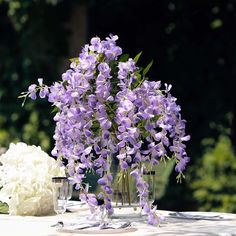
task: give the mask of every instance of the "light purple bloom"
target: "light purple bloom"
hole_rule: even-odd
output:
[[[45,98],[48,94],[49,92],[48,87],[43,87],[40,89],[39,96],[41,98]]]
[[[38,85],[35,84],[33,84],[28,87],[28,91],[30,94],[29,95],[31,99],[35,100],[37,98],[36,95],[36,86]]]
[[[100,50],[102,50],[102,46],[101,41],[99,37],[95,37],[93,38],[92,38],[90,42],[91,42],[91,46],[89,46],[89,48],[90,50],[95,52],[96,51],[99,53],[103,52]]]
[[[122,161],[121,164],[121,168],[125,170],[128,169],[129,166],[128,165],[126,161]]]
[[[132,74],[136,69],[137,71],[137,68],[134,61],[130,58],[127,62],[119,62],[118,68],[119,68],[118,74],[118,78],[121,79],[126,79],[128,75],[128,74]]]
[[[34,84],[30,85],[26,96],[36,99],[38,92],[40,98],[47,97],[49,102],[59,110],[54,117],[56,124],[54,136],[55,146],[52,151],[53,156],[66,159],[68,173],[70,180],[81,192],[80,198],[89,204],[92,213],[99,207],[101,211],[105,208],[110,216],[113,212],[111,201],[113,192],[113,177],[111,171],[111,162],[115,157],[119,162],[119,168],[123,171],[130,169],[130,174],[135,180],[141,206],[148,216],[148,224],[157,225],[160,219],[150,207],[148,200],[149,187],[147,182],[143,179],[143,174],[147,169],[148,165],[154,166],[159,164],[169,153],[175,157],[177,163],[175,170],[181,173],[185,168],[190,159],[187,155],[185,142],[190,140],[190,136],[185,134],[186,121],[181,118],[181,107],[176,103],[177,99],[170,94],[171,86],[166,84],[161,91],[161,81],[149,81],[145,80],[139,83],[138,67],[132,57],[125,62],[120,62],[118,57],[122,54],[122,50],[116,43],[118,36],[111,35],[104,40],[97,37],[91,39],[90,44],[86,44],[77,58],[71,63],[70,68],[62,75],[62,79],[49,87],[43,84],[43,79],[38,79],[38,86]],[[99,177],[98,182],[102,190],[97,196],[89,193],[89,184],[84,185],[86,172],[94,170]],[[97,197],[103,198],[104,205],[98,206]]]
[[[189,141],[190,139],[190,135],[188,135],[186,136],[181,138],[181,141]]]
[[[180,159],[180,160],[176,166],[175,169],[177,172],[182,172],[186,167],[186,166],[190,159],[188,159],[190,158],[186,156],[186,157]]]
[[[98,180],[98,184],[101,185],[106,185],[107,184],[107,180],[105,178],[101,178]]]
[[[107,78],[111,77],[110,76],[110,73],[111,69],[108,65],[107,63],[101,63],[98,65],[98,69],[102,75],[103,75]]]
[[[153,212],[152,212],[148,214],[148,224],[153,225],[158,225],[159,223],[159,219],[155,213]]]

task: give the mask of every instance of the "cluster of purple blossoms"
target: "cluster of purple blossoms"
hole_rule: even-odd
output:
[[[148,183],[144,181],[143,174],[148,165],[154,166],[171,154],[176,161],[175,170],[181,174],[189,160],[185,150],[186,146],[183,142],[188,141],[191,136],[185,134],[185,120],[181,119],[180,108],[176,103],[176,99],[170,93],[171,86],[165,85],[165,89],[161,90],[161,82],[146,81],[145,74],[141,75],[141,71],[136,65],[137,60],[130,58],[125,61],[119,60],[123,50],[116,45],[117,36],[111,36],[102,41],[97,37],[92,38],[90,44],[84,46],[79,57],[73,59],[69,69],[62,75],[62,80],[49,87],[43,84],[41,78],[38,85],[34,84],[30,86],[26,95],[36,100],[38,90],[41,98],[47,97],[49,102],[53,104],[58,110],[54,118],[56,125],[54,137],[55,145],[52,154],[57,157],[67,159],[67,169],[72,183],[76,184],[76,188],[81,190],[81,200],[88,202],[92,209],[98,206],[98,197],[88,192],[88,185],[84,186],[85,171],[94,170],[99,177],[98,183],[101,187],[99,198],[103,199],[104,206],[110,216],[114,212],[111,203],[113,192],[112,184],[113,178],[111,171],[111,163],[114,158],[118,158],[121,171],[130,170],[130,175],[135,178],[141,206],[148,215],[148,224],[158,225],[158,217],[148,203]]]

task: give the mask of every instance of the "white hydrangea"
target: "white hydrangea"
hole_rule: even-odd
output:
[[[37,216],[50,214],[53,210],[52,191],[52,183],[51,178],[55,176],[65,176],[65,171],[63,167],[60,167],[58,162],[52,158],[39,147],[34,146],[30,146],[20,142],[16,144],[12,143],[6,153],[2,154],[0,157],[0,163],[3,163],[0,167],[0,201],[7,203],[9,207],[9,215],[33,215]]]

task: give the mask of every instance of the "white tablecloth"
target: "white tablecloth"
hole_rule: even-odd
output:
[[[121,209],[118,214],[120,214],[118,218],[123,214],[123,219],[115,219],[112,221],[131,221],[132,223],[130,228],[136,231],[134,232],[125,232],[128,230],[118,231],[114,231],[112,234],[112,230],[109,231],[109,235],[139,236],[153,236],[157,235],[170,236],[179,235],[198,236],[209,235],[231,236],[236,235],[236,214],[218,213],[196,212],[189,212],[186,214],[190,215],[197,216],[197,219],[185,219],[168,215],[173,212],[166,211],[156,211],[161,215],[165,216],[165,220],[157,227],[150,226],[145,223],[145,215],[141,218],[135,217],[133,213],[128,209]],[[18,216],[0,215],[0,236],[58,236],[89,235],[93,235],[97,232],[90,228],[79,233],[74,231],[67,231],[65,226],[65,230],[58,231],[55,227],[50,227],[54,224],[61,218],[64,222],[77,223],[82,219],[85,219],[88,214],[88,210],[82,209],[71,213],[67,213],[60,217],[55,215],[43,217],[32,217],[28,216],[24,217]],[[205,217],[209,215],[209,219],[201,219],[201,216]],[[106,231],[100,231],[100,235],[105,235]]]

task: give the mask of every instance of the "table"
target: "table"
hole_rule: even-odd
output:
[[[136,230],[133,232],[127,232],[123,231],[118,233],[110,231],[109,235],[113,236],[117,235],[132,236],[153,236],[157,235],[170,236],[178,235],[197,236],[201,236],[205,235],[214,236],[218,235],[223,236],[231,236],[236,235],[236,214],[204,212],[187,212],[180,216],[174,212],[157,210],[158,214],[165,216],[165,220],[161,223],[159,227],[154,227],[146,224],[143,216],[142,218],[134,216],[130,209],[121,209],[117,215],[121,212],[125,218],[121,219],[114,219],[113,221],[128,220],[132,222],[131,228]],[[65,232],[57,231],[55,227],[50,227],[58,221],[58,216],[55,215],[42,217],[18,216],[0,215],[0,236],[62,236],[85,235],[95,235],[91,228],[87,231],[85,230],[78,234],[73,231],[72,232],[65,230]],[[71,213],[67,213],[62,216],[64,222],[77,222],[78,224],[79,219],[85,218],[89,214],[87,209],[80,209],[82,210],[75,211]],[[105,235],[104,230],[101,235]],[[117,217],[121,218],[121,216]]]

